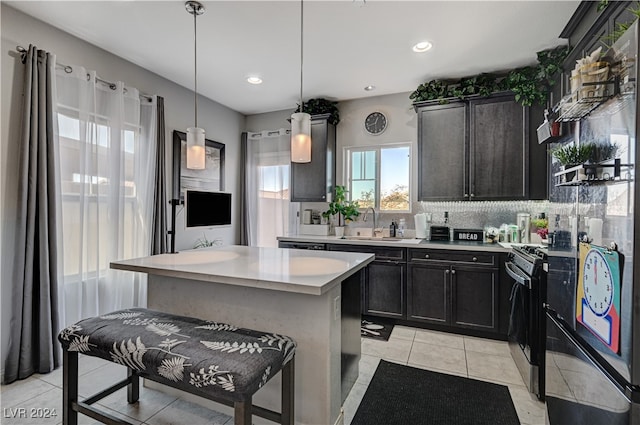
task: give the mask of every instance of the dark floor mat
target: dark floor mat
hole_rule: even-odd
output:
[[[405,366],[381,360],[360,404],[351,425],[515,425],[520,424],[508,387],[501,385]]]

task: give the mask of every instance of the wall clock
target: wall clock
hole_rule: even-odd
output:
[[[589,308],[598,316],[604,316],[609,310],[613,301],[613,295],[614,288],[613,277],[603,253],[596,249],[592,249],[588,251],[584,261],[583,282],[585,294],[585,300]]]
[[[624,257],[620,252],[581,242],[579,248],[579,271],[576,302],[576,319],[615,353],[619,353],[620,328],[621,284],[621,276],[622,264]]]
[[[378,135],[385,131],[387,127],[388,121],[386,116],[381,112],[377,111],[369,114],[365,119],[364,125],[365,129],[369,134],[374,135]]]

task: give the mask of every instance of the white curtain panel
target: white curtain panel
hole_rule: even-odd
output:
[[[150,255],[153,206],[156,145],[156,98],[140,97],[138,90],[125,86],[123,82],[106,83],[98,78],[95,71],[88,71],[80,66],[73,66],[73,72],[62,69],[57,70],[57,97],[58,136],[60,147],[62,194],[62,230],[64,249],[64,310],[65,326],[81,319],[119,309],[146,305],[146,274],[112,270],[109,266],[111,261]]]
[[[287,235],[289,228],[290,206],[289,196],[290,174],[290,131],[285,129],[273,131],[264,131],[257,133],[248,133],[247,142],[247,208],[249,212],[248,229],[248,240],[250,246],[270,247],[277,247],[277,236]]]

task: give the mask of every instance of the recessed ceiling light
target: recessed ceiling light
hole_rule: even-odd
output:
[[[255,85],[262,84],[263,80],[259,77],[255,76],[251,76],[247,78],[247,82],[248,82]]]
[[[363,88],[365,89],[363,90],[367,91],[371,91],[375,90],[376,87],[372,85],[369,85]]]
[[[429,50],[433,47],[432,43],[431,43],[427,41],[423,41],[414,45],[412,49],[415,52],[420,53],[425,52]]]

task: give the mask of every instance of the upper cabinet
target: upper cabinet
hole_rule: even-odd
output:
[[[445,105],[432,105],[418,107],[418,199],[422,201],[429,200],[435,201],[439,200],[466,199],[465,192],[468,164],[466,152],[467,128],[467,118],[468,110],[464,102],[452,102]]]
[[[329,202],[334,188],[336,171],[335,165],[336,149],[336,126],[328,123],[329,114],[312,116],[311,127],[312,148],[310,163],[291,163],[291,202]]]
[[[602,48],[603,53],[606,52],[620,33],[620,24],[630,24],[637,18],[631,10],[635,7],[633,1],[610,1],[604,9],[598,10],[601,2],[589,1],[582,1],[576,11],[559,36],[568,39],[571,50],[564,62],[564,71],[559,79],[559,83],[553,89],[553,96],[550,103],[553,105],[566,95],[571,94],[571,72],[574,68],[577,60],[589,55],[598,48]]]
[[[457,200],[498,200],[541,199],[546,196],[546,149],[530,146],[529,108],[519,105],[510,93],[483,98],[479,97],[464,101],[456,100],[444,105],[431,102],[422,102],[415,105],[418,114],[419,200],[424,201]],[[536,176],[529,175],[532,168],[531,160],[535,160]]]

